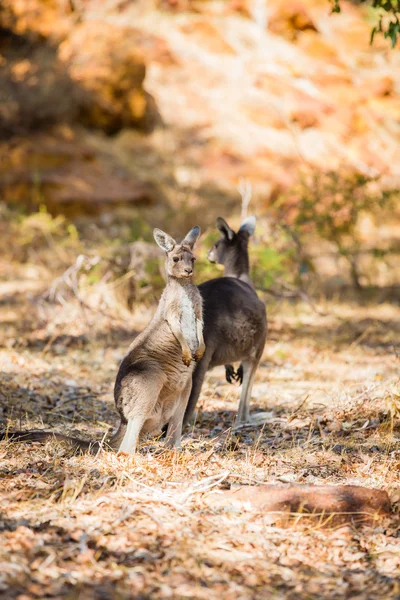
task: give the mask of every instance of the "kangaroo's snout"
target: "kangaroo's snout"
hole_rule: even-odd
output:
[[[191,268],[185,268],[185,272],[189,275],[192,275],[193,273],[193,269]]]

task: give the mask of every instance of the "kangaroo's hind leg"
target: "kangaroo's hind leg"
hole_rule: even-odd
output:
[[[238,412],[236,420],[236,425],[243,424],[249,421],[250,415],[249,409],[250,405],[251,395],[255,375],[258,364],[258,359],[253,361],[247,361],[242,363],[243,371],[243,381],[239,404]]]
[[[126,431],[118,451],[130,454],[135,454],[137,443],[141,430],[146,419],[146,415],[138,415],[133,418],[128,420]]]
[[[191,390],[188,402],[186,408],[184,416],[184,423],[185,425],[192,422],[195,409],[200,393],[206,372],[207,372],[210,363],[211,357],[211,353],[207,346],[205,354],[201,360],[197,364],[193,373],[192,380],[193,381]]]
[[[150,418],[157,403],[163,384],[162,375],[148,371],[144,372],[131,374],[127,376],[122,380],[118,398],[116,403],[119,410],[127,424],[122,440],[119,447],[119,451],[131,454],[135,453],[140,433],[146,420]]]
[[[192,387],[192,377],[190,376],[186,385],[184,388],[176,405],[176,409],[169,422],[167,431],[165,444],[170,448],[181,448],[181,441],[182,427],[186,408]]]
[[[255,377],[256,371],[259,365],[262,355],[265,343],[266,335],[266,326],[261,333],[256,345],[257,347],[257,351],[254,357],[242,362],[238,369],[237,373],[241,380],[242,386],[237,417],[235,424],[235,426],[250,422],[250,407],[251,395]],[[260,412],[257,417],[261,417]],[[260,422],[259,418],[257,421]]]

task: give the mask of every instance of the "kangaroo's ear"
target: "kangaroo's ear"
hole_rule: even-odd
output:
[[[227,223],[222,217],[218,217],[216,221],[216,226],[221,233],[229,240],[231,241],[233,238],[235,234],[235,232],[231,229]]]
[[[153,231],[154,238],[159,247],[166,252],[170,252],[176,246],[176,241],[170,236],[161,230],[156,228]]]
[[[192,250],[200,235],[201,231],[199,226],[194,226],[188,233],[182,242],[182,245],[188,245]]]
[[[256,217],[254,216],[250,216],[245,219],[244,220],[241,224],[239,231],[246,231],[249,235],[250,236],[254,233],[256,225]]]

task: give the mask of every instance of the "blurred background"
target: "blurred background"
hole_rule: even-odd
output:
[[[0,241],[3,290],[41,293],[59,304],[72,298],[101,310],[129,310],[139,302],[153,302],[165,283],[151,229],[158,225],[179,238],[196,223],[203,227],[197,282],[222,272],[207,263],[206,252],[215,237],[215,217],[224,216],[234,228],[246,214],[256,214],[259,222],[251,249],[253,276],[257,286],[273,299],[290,298],[312,302],[343,296],[354,300],[399,301],[400,189],[400,54],[381,34],[369,39],[380,12],[364,4],[343,2],[337,14],[329,0],[3,0],[0,9]]]

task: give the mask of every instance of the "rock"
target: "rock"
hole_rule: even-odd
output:
[[[0,8],[0,25],[2,32],[0,43],[0,136],[7,136],[59,123],[80,123],[103,130],[107,133],[114,133],[125,127],[133,127],[150,132],[159,118],[154,100],[146,91],[143,84],[146,72],[145,60],[157,60],[163,64],[173,64],[173,58],[162,39],[138,31],[132,27],[110,27],[108,22],[97,19],[88,19],[78,23],[72,17],[68,19],[68,10],[61,10],[53,0],[45,3],[34,0],[15,3],[6,0],[6,5]]]
[[[88,93],[88,100],[81,108],[81,118],[83,123],[103,130],[109,133],[114,133],[125,127],[134,127],[150,131],[157,119],[157,112],[151,98],[145,91],[143,85],[146,71],[142,51],[136,51],[134,40],[138,35],[134,28],[126,27],[113,28],[103,21],[92,20],[74,28],[67,40],[60,45],[59,56],[67,66],[71,79]]]
[[[286,1],[275,2],[273,5],[269,15],[269,29],[274,33],[281,35],[290,40],[295,40],[299,32],[308,31],[318,31],[312,15],[312,11],[307,3],[301,0],[296,0]]]
[[[0,192],[3,200],[11,204],[29,204],[29,208],[37,209],[35,202],[46,205],[50,212],[54,214],[61,212],[69,217],[77,214],[98,212],[103,208],[122,204],[127,205],[141,203],[152,204],[156,197],[156,193],[150,185],[143,183],[134,177],[119,163],[97,149],[92,147],[82,139],[82,132],[76,133],[72,130],[32,135],[28,138],[13,139],[10,143],[0,144],[0,163]]]
[[[199,21],[189,23],[181,26],[181,30],[185,33],[190,35],[193,39],[200,43],[203,48],[213,53],[220,54],[235,54],[234,50],[226,41],[219,30],[206,20],[197,20]]]
[[[372,524],[381,517],[389,515],[391,511],[391,505],[388,494],[381,490],[365,488],[360,486],[304,485],[283,485],[270,484],[255,486],[241,486],[236,489],[218,491],[207,494],[204,499],[207,505],[213,508],[242,508],[246,507],[264,513],[280,513],[279,519],[287,522],[290,517],[301,515],[312,519],[315,524],[329,526],[347,523],[358,524]]]
[[[345,2],[339,15],[329,15],[329,5],[311,0],[272,0],[268,3],[251,0],[228,0],[224,2],[193,0],[120,1],[100,11],[95,0],[60,3],[55,0],[4,0],[0,5],[0,24],[14,34],[9,47],[3,33],[0,43],[0,135],[7,136],[63,123],[75,128],[78,123],[111,134],[121,131],[124,136],[132,134],[131,127],[150,131],[159,120],[157,106],[162,113],[164,124],[142,144],[119,145],[108,139],[110,153],[114,152],[128,170],[159,187],[173,202],[182,192],[193,191],[190,202],[196,203],[199,196],[208,202],[215,189],[222,190],[217,202],[236,201],[239,178],[251,180],[257,204],[266,208],[300,180],[299,169],[309,162],[310,168],[337,168],[341,164],[386,177],[385,185],[395,186],[399,175],[397,162],[392,159],[398,144],[399,99],[395,92],[400,84],[395,51],[386,54],[386,41],[377,36],[373,46],[369,46],[370,26],[360,8]],[[85,164],[84,173],[80,168],[78,176],[92,188],[99,172]],[[61,174],[68,183],[67,195],[77,198],[81,194],[70,172]],[[53,172],[45,194],[64,197],[60,185]],[[105,187],[107,196],[119,197],[120,190]],[[195,175],[180,178],[173,173],[182,173],[182,167]],[[383,133],[375,144],[377,127]],[[293,206],[299,201],[293,188]],[[154,170],[147,167],[153,160]]]
[[[373,114],[374,114],[385,120],[392,119],[396,122],[400,122],[400,103],[398,98],[383,97],[381,98],[370,98],[369,103],[369,108]]]
[[[45,38],[51,37],[54,40],[59,40],[64,38],[71,26],[71,10],[67,3],[65,3],[63,8],[57,0],[3,0],[0,4],[0,27],[13,30],[15,34],[23,36],[34,33],[36,37]]]
[[[39,41],[14,34],[11,30],[7,30],[1,34],[0,47],[0,138],[7,138],[12,135],[25,133],[33,129],[46,128],[57,123],[72,123],[78,118],[80,108],[87,101],[85,92],[71,79],[67,67],[59,59],[55,48],[43,40]]]

